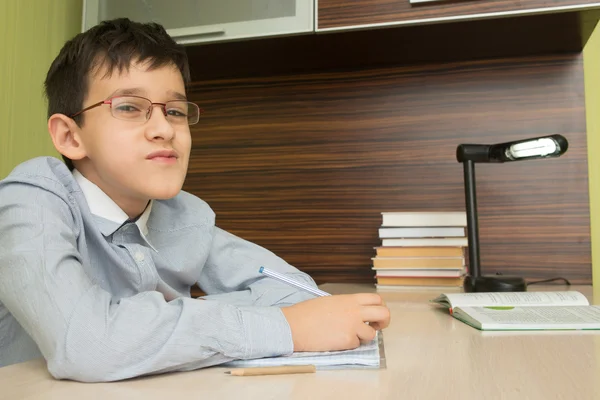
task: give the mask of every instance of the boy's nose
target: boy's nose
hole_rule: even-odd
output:
[[[167,115],[166,104],[160,103],[151,103],[151,104],[147,111],[147,120],[149,120],[151,118],[155,107],[159,107],[161,111],[161,112],[164,116],[166,119]]]
[[[146,126],[146,132],[148,139],[159,139],[170,140],[175,136],[175,131],[172,125],[167,119],[167,115],[166,106],[161,104],[153,104],[149,109],[149,117]],[[153,112],[155,107],[160,107],[160,112]]]

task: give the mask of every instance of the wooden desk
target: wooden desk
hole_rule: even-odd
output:
[[[120,399],[167,400],[179,398],[192,399],[206,398],[211,399],[452,399],[582,399],[600,398],[600,332],[487,333],[478,331],[450,317],[447,312],[428,303],[440,290],[419,290],[382,293],[392,312],[392,324],[384,332],[387,370],[361,370],[320,371],[315,374],[245,377],[235,377],[224,374],[225,368],[217,368],[155,376],[114,383],[86,384],[52,379],[41,360],[0,368],[0,399]],[[348,285],[324,285],[323,289],[335,293],[364,290],[368,286]],[[591,287],[574,287],[591,298]]]

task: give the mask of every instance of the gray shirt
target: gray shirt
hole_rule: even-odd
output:
[[[261,265],[283,273],[294,279],[314,285],[313,280],[264,248],[235,236],[215,226],[215,214],[203,200],[183,191],[170,200],[154,200],[136,222],[132,221],[97,187],[77,173],[72,173],[59,159],[40,157],[21,164],[0,182],[0,367],[42,356],[47,360],[49,372],[55,377],[86,381],[111,381],[147,374],[206,367],[231,360],[286,355],[293,351],[291,330],[280,308],[314,297],[257,273]],[[190,288],[197,283],[208,295],[202,300],[190,298]]]

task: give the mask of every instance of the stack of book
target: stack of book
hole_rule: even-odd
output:
[[[384,288],[426,286],[445,287],[462,286],[465,270],[465,249],[468,244],[466,233],[466,212],[382,212],[382,224],[379,230],[379,237],[381,241],[381,246],[376,248],[376,256],[372,259],[378,288]]]

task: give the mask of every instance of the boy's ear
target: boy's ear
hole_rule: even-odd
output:
[[[74,120],[63,114],[53,114],[48,120],[48,129],[53,143],[58,152],[72,160],[79,160],[85,157],[86,153],[84,145],[81,139],[79,126],[75,122]]]

